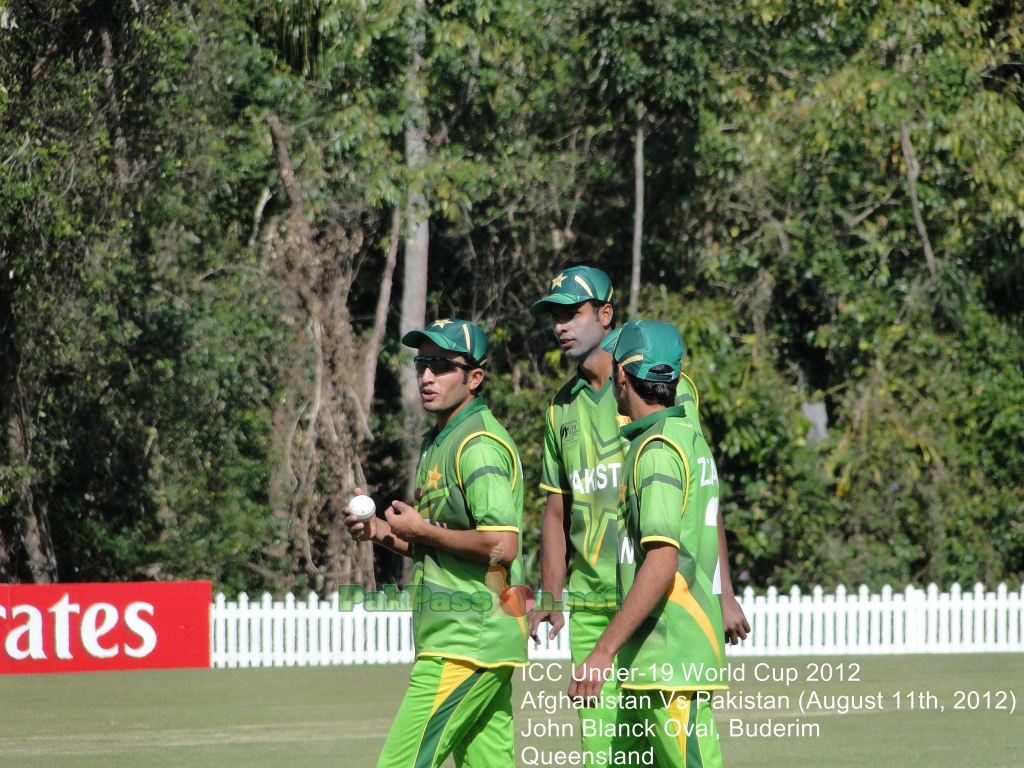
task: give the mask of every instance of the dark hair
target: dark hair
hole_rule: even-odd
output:
[[[674,406],[677,380],[667,382],[642,380],[626,371],[627,376],[633,389],[643,401],[649,405],[658,405],[668,408]],[[671,371],[671,367],[659,365],[652,368],[652,372],[659,373],[667,373]],[[662,368],[666,370],[657,370]]]
[[[616,326],[617,322],[617,312],[614,303],[610,301],[607,302],[594,299],[587,302],[592,306],[595,316],[598,317],[600,309],[607,304],[612,307],[613,313],[611,322],[609,326],[609,330],[613,330]]]

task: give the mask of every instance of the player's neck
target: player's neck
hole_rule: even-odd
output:
[[[475,395],[470,394],[466,399],[452,408],[442,411],[437,411],[434,413],[439,432],[444,430],[447,425],[454,416],[466,406],[475,400]]]
[[[628,414],[632,421],[636,422],[658,411],[665,410],[665,406],[658,404],[650,404],[646,402],[635,393],[631,391],[629,394],[629,401],[628,405],[630,413]]]
[[[588,384],[596,390],[600,390],[610,378],[612,367],[612,355],[598,346],[578,365],[578,373]]]

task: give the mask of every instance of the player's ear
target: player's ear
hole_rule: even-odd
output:
[[[599,319],[603,328],[608,329],[612,327],[614,316],[614,306],[610,303],[604,303],[599,310]]]
[[[471,391],[475,393],[480,389],[485,377],[485,371],[481,368],[474,368],[468,372],[468,385]]]
[[[628,392],[631,388],[629,380],[624,368],[616,362],[613,365],[613,375],[615,380],[615,384],[620,393]]]

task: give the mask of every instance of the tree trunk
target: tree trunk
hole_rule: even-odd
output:
[[[916,157],[907,126],[905,121],[901,121],[901,143],[906,162],[906,171],[911,201],[912,211],[918,233],[921,239],[928,270],[932,279],[937,278],[937,267],[926,228],[924,224],[919,203],[916,184],[920,171],[920,167]]]
[[[11,571],[10,558],[2,530],[0,530],[0,583],[10,583],[12,574]]]
[[[104,81],[104,87],[108,94],[114,126],[114,157],[118,175],[118,183],[121,188],[125,187],[130,182],[130,172],[127,157],[127,146],[120,123],[120,110],[114,85],[113,69],[114,65],[112,42],[108,31],[104,31],[101,37],[103,48],[103,67],[109,70]]]
[[[335,221],[324,232],[315,232],[305,217],[302,191],[294,174],[282,127],[276,115],[270,115],[268,121],[282,182],[290,202],[289,228],[293,234],[283,245],[287,258],[277,259],[277,276],[297,295],[308,320],[305,336],[312,345],[315,367],[307,402],[295,414],[288,440],[287,469],[294,480],[287,516],[290,528],[291,565],[284,586],[289,589],[298,585],[297,578],[304,572],[320,594],[331,594],[343,582],[374,588],[372,544],[353,541],[346,531],[341,512],[356,485],[365,485],[360,464],[362,458],[361,439],[369,434],[364,411],[358,393],[364,383],[347,303],[352,258],[360,251],[361,233],[357,228],[353,238]],[[326,531],[326,543],[314,543]]]
[[[635,147],[635,210],[634,231],[632,255],[632,269],[629,308],[629,318],[633,320],[637,316],[640,284],[641,253],[644,207],[644,143],[643,120],[645,113],[645,108],[642,103],[637,105],[637,123]]]
[[[378,358],[386,329],[388,309],[393,285],[393,275],[396,264],[399,241],[401,236],[401,207],[396,205],[393,211],[391,232],[381,288],[375,312],[373,329],[364,349],[364,359],[362,401],[363,411],[367,421],[371,415]]]
[[[34,582],[38,584],[50,584],[57,582],[57,565],[49,531],[47,507],[44,503],[36,503],[32,474],[28,458],[28,448],[22,422],[17,415],[13,414],[8,419],[7,432],[8,466],[15,471],[15,479],[11,490],[16,497],[15,505],[21,536]]]
[[[425,29],[422,18],[425,10],[424,0],[415,0],[416,18],[410,42],[412,50],[410,66],[406,76],[405,91],[407,106],[405,121],[405,149],[410,178],[407,200],[403,285],[400,325],[400,332],[403,336],[410,331],[423,327],[425,323],[429,235],[429,211],[423,188],[423,181],[419,174],[427,159],[426,137],[427,133],[427,119],[423,96],[424,84],[421,77],[422,55],[425,44]],[[404,432],[408,464],[407,471],[406,500],[411,501],[414,495],[416,462],[423,423],[414,364],[410,359],[401,368],[401,384]]]

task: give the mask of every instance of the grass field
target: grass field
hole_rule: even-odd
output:
[[[152,766],[161,767],[207,766],[372,768],[406,687],[409,666],[173,671],[0,677],[0,766]],[[1020,767],[1024,762],[1024,655],[977,655],[791,659],[746,659],[746,681],[732,684],[734,692],[790,695],[790,711],[717,713],[726,766],[871,768]],[[845,714],[800,714],[797,701],[802,690],[827,695],[882,693],[885,710]],[[741,718],[744,724],[818,722],[821,736],[800,738],[731,738],[729,718]],[[977,711],[954,709],[956,691],[1013,691],[1018,701],[1017,711],[986,710],[983,698]],[[517,754],[527,745],[545,751],[579,749],[577,713],[563,710],[550,719],[573,724],[577,738],[517,738]],[[807,663],[860,664],[860,682],[807,682]],[[548,722],[547,713],[519,710],[526,690],[557,692],[561,685],[522,682],[517,678],[514,703],[518,731],[532,718]],[[790,685],[753,681],[754,665],[763,661],[775,668],[795,667],[800,680]],[[891,694],[929,691],[944,710],[908,710],[906,698],[899,711]]]

